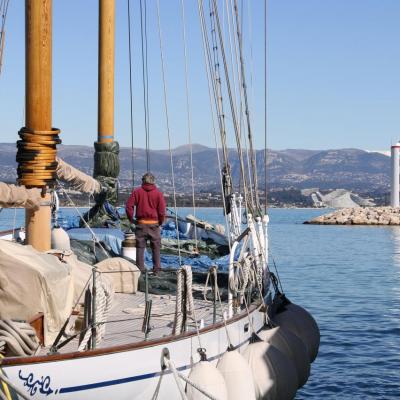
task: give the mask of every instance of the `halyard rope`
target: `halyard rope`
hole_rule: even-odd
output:
[[[178,221],[176,199],[176,193],[175,178],[172,152],[171,141],[168,106],[167,97],[167,87],[165,73],[163,46],[161,24],[160,11],[160,7],[159,0],[157,0],[157,13],[159,44],[161,65],[163,86],[164,107],[165,111],[166,125],[169,151],[170,159],[171,177],[173,189],[173,196],[175,216],[176,233],[177,237],[178,245],[178,252],[179,264],[182,265],[182,260],[180,248],[180,240],[178,226]]]
[[[192,127],[191,119],[191,115],[189,97],[188,67],[187,58],[187,52],[186,29],[186,24],[185,13],[184,0],[181,0],[182,20],[182,36],[184,52],[185,79],[186,110],[187,114],[187,119],[188,135],[190,151],[190,158],[191,176],[192,196],[193,214],[196,219],[195,189],[194,186],[194,178],[193,157],[192,134],[191,125]],[[194,237],[196,245],[196,249],[198,248],[198,244],[197,231],[196,223],[194,223]]]

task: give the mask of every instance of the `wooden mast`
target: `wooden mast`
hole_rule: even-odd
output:
[[[25,4],[26,46],[26,85],[25,89],[26,93],[26,120],[25,127],[31,131],[52,131],[52,0],[26,0]],[[43,199],[43,204],[38,211],[25,210],[27,243],[40,251],[50,250],[51,245],[51,220],[50,195],[48,192]]]
[[[95,151],[94,156],[94,166],[93,177],[98,180],[103,188],[105,188],[106,198],[100,199],[98,204],[96,198],[96,212],[91,217],[89,224],[101,225],[109,217],[107,209],[103,206],[105,201],[111,205],[116,205],[118,197],[118,177],[120,169],[119,158],[119,144],[114,139],[114,65],[115,9],[115,0],[99,0],[99,44],[98,67],[98,140],[94,144]]]
[[[115,55],[114,47],[115,25],[115,0],[99,0],[99,50],[98,71],[99,75],[98,80],[98,143],[110,143],[114,141],[114,63]]]

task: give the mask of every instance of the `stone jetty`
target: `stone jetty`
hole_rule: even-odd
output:
[[[328,214],[317,217],[309,221],[303,222],[306,224],[339,225],[400,225],[400,208],[388,207],[357,207],[355,208],[344,208]]]

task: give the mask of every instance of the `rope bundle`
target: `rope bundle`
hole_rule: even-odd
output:
[[[60,130],[56,128],[52,128],[52,130],[48,131],[31,130],[23,126],[18,133],[21,139],[17,141],[17,151],[16,160],[18,164],[17,172],[18,176],[18,183],[27,187],[54,187],[56,180],[56,170],[58,164],[56,160],[56,146],[62,142],[59,136]]]
[[[9,319],[0,320],[0,349],[1,351],[13,356],[28,356],[33,355],[39,346],[39,342],[36,336],[36,333],[32,327],[25,321],[14,321]]]
[[[194,316],[194,302],[192,290],[192,273],[191,266],[187,265],[183,265],[177,272],[177,283],[176,306],[174,324],[173,334],[177,335],[183,332],[185,328],[183,321],[185,315]]]
[[[112,306],[114,293],[113,288],[110,282],[105,279],[102,279],[102,275],[100,274],[96,281],[96,328],[97,332],[96,339],[96,345],[100,344],[105,334],[106,327],[105,323]],[[77,351],[82,351],[86,349],[87,346],[92,335],[92,329],[87,329],[85,334],[80,343]],[[93,288],[88,289],[92,290]]]

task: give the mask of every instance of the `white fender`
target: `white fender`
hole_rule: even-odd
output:
[[[292,360],[296,368],[298,380],[299,388],[303,386],[308,380],[310,373],[310,364],[308,352],[306,347],[300,338],[291,332],[280,327],[275,327],[273,328],[263,330],[257,335],[263,340],[273,345],[291,360]]]
[[[320,342],[320,332],[317,323],[310,313],[303,308],[295,304],[292,303],[286,306],[286,310],[273,316],[273,321],[278,325],[285,329],[290,331],[299,337],[303,342],[305,344],[308,351],[310,362],[313,362],[317,356]]]
[[[228,400],[227,387],[224,378],[218,369],[209,362],[207,361],[201,361],[193,366],[189,375],[189,379],[211,395],[220,400]],[[201,393],[189,384],[187,384],[186,389],[188,400],[208,400],[210,399]]]
[[[294,399],[298,386],[297,373],[293,362],[274,346],[264,341],[260,341],[251,344],[246,348],[243,354],[244,358],[248,361],[249,365],[252,370],[254,379],[257,400],[289,400]]]
[[[255,400],[255,389],[252,371],[244,357],[236,350],[225,352],[223,356],[218,360],[217,368],[221,373],[225,380],[227,388],[229,400]]]
[[[67,251],[71,250],[70,241],[70,239],[67,233],[63,228],[59,227],[54,227],[51,232],[51,246],[53,250],[60,250]]]

